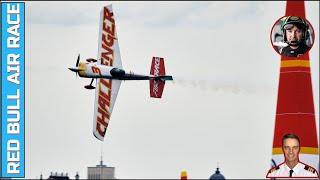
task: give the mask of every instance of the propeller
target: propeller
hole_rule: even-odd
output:
[[[79,66],[80,57],[80,53],[77,58],[76,67],[75,68],[71,67],[73,68],[67,68],[70,70],[76,73],[76,78],[78,75],[79,69],[78,65]]]
[[[76,66],[77,67],[78,67],[80,59],[80,54],[79,54],[77,59]]]
[[[80,54],[78,54],[76,65],[76,67],[77,69],[79,64],[80,58]],[[76,79],[78,76],[78,72],[76,72]]]

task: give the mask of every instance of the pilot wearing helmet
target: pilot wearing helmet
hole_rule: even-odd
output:
[[[280,54],[290,57],[298,57],[303,54],[307,52],[310,48],[307,44],[306,46],[306,41],[309,37],[308,29],[308,25],[305,20],[299,17],[295,16],[289,16],[287,17],[286,17],[281,27],[281,28],[283,35],[284,42],[288,44],[289,45],[285,47],[280,50]]]

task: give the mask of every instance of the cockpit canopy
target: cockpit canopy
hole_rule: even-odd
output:
[[[125,71],[123,69],[117,68],[113,68],[110,72],[111,75],[115,77],[123,77],[125,75]]]

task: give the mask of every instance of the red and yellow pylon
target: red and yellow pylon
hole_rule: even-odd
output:
[[[281,62],[279,86],[274,134],[272,155],[273,165],[278,165],[284,161],[284,158],[282,150],[282,137],[284,134],[291,133],[298,135],[300,139],[300,144],[301,148],[299,157],[300,161],[312,166],[319,170],[319,153],[317,133],[315,118],[314,104],[313,97],[310,66],[309,53],[305,53],[304,55],[297,57],[291,57],[281,56]],[[287,1],[286,8],[286,16],[297,16],[305,18],[305,10],[304,1]]]

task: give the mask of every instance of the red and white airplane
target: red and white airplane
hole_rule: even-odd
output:
[[[83,78],[92,78],[91,83],[85,86],[86,89],[96,89],[94,112],[93,133],[96,138],[103,141],[110,118],[122,80],[149,80],[150,86],[150,96],[154,98],[161,98],[165,83],[166,80],[173,80],[172,76],[166,76],[165,73],[164,59],[160,57],[153,57],[151,65],[150,75],[135,74],[132,72],[126,72],[122,67],[119,47],[114,16],[112,8],[112,5],[103,7],[101,11],[100,18],[99,46],[98,59],[87,58],[85,62],[80,62],[80,55],[79,55],[76,63],[76,67],[68,68]],[[96,79],[96,87],[92,86],[92,84],[94,79]]]

